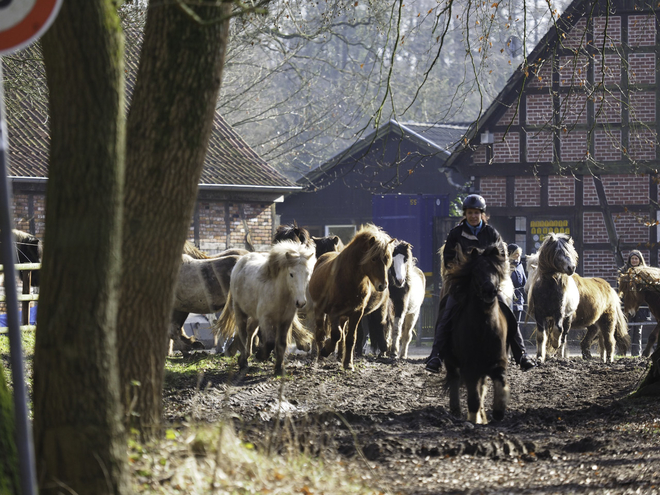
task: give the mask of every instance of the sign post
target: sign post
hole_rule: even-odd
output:
[[[27,408],[24,366],[18,315],[18,302],[16,285],[15,256],[13,233],[12,204],[12,190],[7,178],[8,146],[8,137],[5,117],[2,62],[0,57],[0,255],[3,261],[5,274],[4,280],[7,308],[7,319],[14,394],[15,423],[21,490],[23,495],[35,495],[37,491],[33,438]],[[62,0],[0,0],[0,55],[11,53],[27,46],[34,41],[46,31],[58,13]]]

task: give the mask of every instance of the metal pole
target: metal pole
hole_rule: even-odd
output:
[[[4,281],[6,297],[8,330],[10,345],[10,359],[14,389],[15,435],[19,459],[19,468],[21,483],[21,494],[26,495],[35,495],[37,485],[36,481],[34,448],[31,424],[28,416],[23,355],[18,317],[18,301],[16,283],[14,240],[12,229],[13,223],[11,207],[12,192],[7,177],[8,143],[5,117],[2,61],[0,56],[0,245],[5,274]]]

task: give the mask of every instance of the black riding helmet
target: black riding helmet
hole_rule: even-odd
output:
[[[462,206],[463,212],[471,208],[480,210],[484,212],[486,208],[486,203],[483,197],[477,194],[469,194],[465,199]]]

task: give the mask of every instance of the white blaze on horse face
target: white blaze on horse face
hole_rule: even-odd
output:
[[[404,285],[407,275],[407,266],[406,257],[402,254],[398,254],[394,256],[392,265],[394,269],[395,277],[395,285],[400,288]]]

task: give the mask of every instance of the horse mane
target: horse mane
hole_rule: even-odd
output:
[[[393,240],[385,231],[373,224],[364,224],[360,229],[346,247],[345,250],[359,245],[366,245],[366,249],[360,261],[360,264],[367,264],[374,258],[379,258],[384,255],[388,257],[391,265],[392,247]]]
[[[209,257],[208,255],[199,249],[190,241],[186,240],[184,244],[183,250],[183,254],[191,257],[195,259],[208,259]]]
[[[446,283],[461,292],[465,292],[470,288],[468,283],[472,276],[475,265],[481,258],[485,258],[496,269],[498,276],[501,280],[505,279],[509,273],[509,264],[507,258],[500,248],[497,244],[492,244],[483,249],[475,247],[464,253],[460,244],[457,244],[455,262],[448,266],[445,271]]]
[[[526,256],[525,266],[527,270],[528,274],[528,278],[524,288],[525,292],[528,293],[530,289],[534,284],[540,275],[538,269],[538,256],[539,258],[538,252]]]
[[[547,235],[538,251],[538,266],[537,273],[553,273],[560,270],[555,263],[555,257],[556,251],[561,249],[566,251],[569,256],[573,259],[576,265],[579,258],[578,254],[574,247],[573,240],[569,235],[561,233],[551,233]]]
[[[632,267],[621,273],[618,280],[620,296],[624,304],[624,311],[630,314],[635,312],[644,299],[643,291],[660,292],[660,268],[648,266],[640,266],[638,267]]]
[[[267,264],[268,268],[267,273],[268,278],[272,279],[277,277],[280,272],[285,269],[300,264],[307,263],[311,258],[315,256],[315,250],[314,248],[293,240],[284,240],[273,245],[268,254],[268,260]]]
[[[298,226],[295,220],[292,224],[286,225],[279,225],[276,230],[273,240],[273,245],[284,240],[291,240],[299,242],[306,245],[311,246],[313,242],[309,232],[304,228]]]

